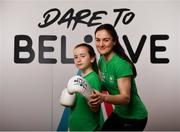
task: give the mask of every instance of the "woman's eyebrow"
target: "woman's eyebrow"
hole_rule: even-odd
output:
[[[105,37],[107,38],[101,38],[104,39],[112,39],[109,37]],[[94,39],[101,39],[99,38],[95,37],[97,38]]]

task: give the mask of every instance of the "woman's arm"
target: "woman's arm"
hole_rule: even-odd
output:
[[[123,104],[125,105],[129,103],[130,99],[131,82],[131,77],[125,77],[121,78],[117,80],[118,84],[118,88],[120,92],[120,94],[116,95],[105,95],[107,94],[101,95],[103,100],[103,102],[111,103],[112,104],[116,104],[114,105],[119,104]]]
[[[131,83],[131,78],[129,75],[128,77],[124,77],[117,80],[118,86],[118,88],[120,92],[120,94],[116,95],[104,94],[97,91],[94,91],[94,93],[89,101],[90,105],[91,104],[90,106],[96,106],[101,103],[104,102],[110,103],[115,105],[120,104],[121,104],[125,105],[129,103],[130,99]]]

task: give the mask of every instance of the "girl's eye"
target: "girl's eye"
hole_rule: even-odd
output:
[[[96,39],[96,42],[99,42],[101,40]]]

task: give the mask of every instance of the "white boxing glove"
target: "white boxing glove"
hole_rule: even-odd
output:
[[[92,92],[92,88],[91,90],[90,86],[85,79],[84,80],[81,76],[75,75],[77,76],[74,76],[71,78],[70,79],[68,82],[67,89],[70,94],[72,94],[76,92],[81,93],[86,99],[90,99],[89,98]]]
[[[73,106],[73,105],[75,101],[75,96],[76,98],[75,94],[72,94],[68,93],[67,88],[65,88],[62,92],[60,98],[59,103],[60,101],[60,104],[64,106],[69,107]]]

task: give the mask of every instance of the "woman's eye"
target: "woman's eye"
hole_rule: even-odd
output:
[[[108,42],[109,40],[110,39],[105,39],[105,42]]]

